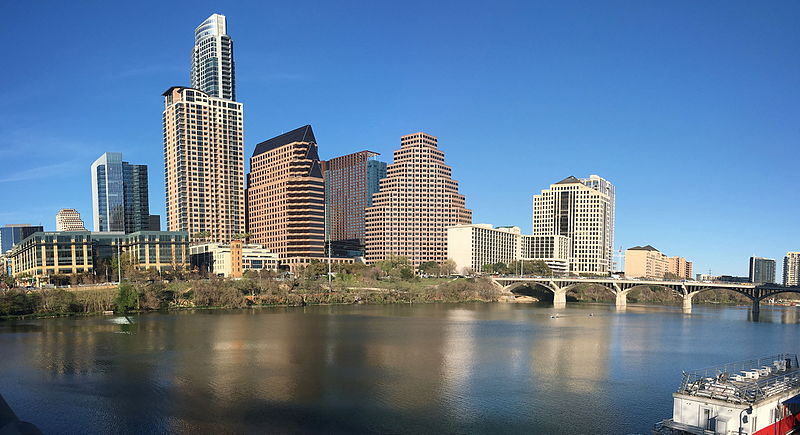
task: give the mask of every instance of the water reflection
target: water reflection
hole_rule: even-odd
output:
[[[693,314],[683,314],[680,307],[627,306],[623,311],[611,305],[570,305],[564,310],[528,305],[461,305],[321,307],[227,312],[204,311],[134,316],[124,322],[117,318],[53,319],[0,323],[0,390],[25,419],[39,424],[46,433],[232,432],[487,432],[554,433],[579,426],[589,433],[647,432],[652,422],[670,414],[671,397],[681,370],[781,351],[796,351],[798,340],[798,308],[762,306],[760,325],[746,322],[751,315],[747,308],[696,306]]]

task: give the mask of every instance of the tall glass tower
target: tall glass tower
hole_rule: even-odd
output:
[[[233,44],[231,38],[227,34],[226,17],[219,14],[213,14],[195,29],[195,44],[192,50],[191,63],[191,87],[202,91],[213,97],[235,100],[235,88],[233,50]]]
[[[105,232],[117,231],[129,233],[149,229],[149,212],[147,170],[147,165],[133,165],[123,161],[121,153],[108,152],[104,154],[93,163],[91,169],[94,231]]]

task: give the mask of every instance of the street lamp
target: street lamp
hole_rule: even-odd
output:
[[[752,412],[752,408],[751,406],[749,407],[744,409],[740,412],[739,425],[739,432],[738,430],[739,435],[742,435],[743,431],[743,423],[747,423],[748,422],[747,417],[742,414],[746,412],[749,416]]]

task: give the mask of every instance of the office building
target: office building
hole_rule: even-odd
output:
[[[595,174],[583,181],[571,176],[554,184],[533,197],[533,236],[558,235],[566,237],[570,240],[570,254],[569,263],[571,272],[590,274],[608,274],[611,270],[613,258],[614,210],[614,186],[609,182]]]
[[[309,124],[258,144],[250,160],[250,171],[247,176],[248,231],[251,235],[250,241],[262,245],[283,259],[291,257],[322,257],[325,253],[325,187],[315,136]]]
[[[166,197],[166,229],[170,231],[185,231],[192,235],[199,233],[208,233],[207,240],[222,243],[232,240],[235,235],[245,232],[244,173],[242,107],[241,103],[213,97],[199,90],[175,86],[164,92],[165,108],[163,116]]]
[[[676,279],[692,279],[693,275],[693,263],[682,257],[677,256],[667,257],[667,267],[666,272]]]
[[[509,264],[516,261],[543,261],[555,273],[564,273],[568,271],[568,258],[569,240],[563,236],[544,236],[522,235],[519,227],[511,226],[494,228],[488,224],[465,224],[447,228],[447,257],[456,263],[456,269],[457,273],[478,272],[483,271],[484,266],[499,263]]]
[[[377,153],[368,151],[359,152],[334,158],[322,163],[325,182],[327,239],[330,246],[328,253],[335,257],[360,257],[364,256],[365,236],[365,208],[372,206],[372,197],[379,189],[379,180],[386,177],[386,163],[376,160]]]
[[[28,224],[11,224],[0,227],[0,254],[8,252],[12,247],[20,242],[34,233],[43,231],[43,226],[36,226]]]
[[[127,260],[140,269],[171,270],[185,267],[188,262],[188,234],[184,232],[153,232],[145,231],[126,234],[119,232],[92,233],[87,231],[66,231],[64,232],[38,232],[30,236],[11,250],[9,256],[13,276],[30,275],[38,282],[46,281],[53,275],[85,273],[98,273],[97,268],[102,264],[110,264],[112,258],[120,254],[127,254]],[[109,278],[116,279],[116,275],[110,274]],[[107,266],[104,273],[109,273]]]
[[[93,215],[94,231],[99,232],[123,232],[128,233],[149,230],[148,173],[146,165],[132,165],[122,160],[122,153],[109,152],[104,154],[91,165]]]
[[[394,152],[394,162],[387,167],[387,177],[379,181],[379,191],[373,195],[373,205],[367,208],[365,220],[366,248],[367,263],[381,261],[391,256],[406,256],[414,266],[430,261],[441,263],[447,259],[447,227],[471,223],[472,212],[465,207],[465,197],[458,192],[458,182],[452,179],[452,169],[445,164],[444,153],[438,149],[436,137],[420,132],[401,137],[401,147]]]
[[[191,87],[206,93],[212,97],[235,100],[235,73],[233,53],[233,43],[227,32],[227,21],[225,16],[218,14],[213,14],[195,29],[195,41],[191,57]]]
[[[74,209],[60,209],[56,216],[56,231],[60,232],[67,231],[87,231],[78,211]]]
[[[625,251],[625,266],[624,270],[626,278],[640,278],[663,279],[669,267],[669,261],[667,256],[650,245],[644,246],[637,246],[630,248]]]
[[[787,252],[787,253],[784,259],[783,276],[783,285],[788,286],[800,286],[800,252]]]
[[[151,231],[161,231],[160,216],[161,215],[149,215],[148,220],[148,230]]]
[[[234,240],[229,244],[209,243],[190,246],[191,268],[201,273],[208,273],[225,277],[240,277],[248,270],[260,271],[265,270],[278,270],[278,256],[260,245],[254,244],[243,244],[241,240]]]
[[[775,277],[776,261],[773,259],[758,257],[750,257],[749,262],[749,281],[756,284],[775,283]]]

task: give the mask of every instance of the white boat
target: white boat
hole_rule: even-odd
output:
[[[785,435],[800,432],[800,371],[797,355],[785,353],[751,360],[740,361],[684,373],[680,389],[673,394],[673,416],[656,424],[652,434],[659,435],[695,434],[701,435]]]

